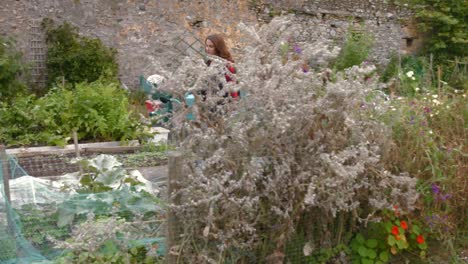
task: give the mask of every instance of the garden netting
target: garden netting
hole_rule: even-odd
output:
[[[8,161],[0,162],[0,248],[0,264],[19,263],[87,263],[93,262],[106,263],[154,263],[161,259],[165,253],[164,226],[165,209],[157,185],[147,180],[137,171],[127,171],[113,156],[100,155],[92,159],[78,161],[81,171],[53,177],[34,177],[29,175],[18,163],[14,157],[9,156]],[[4,184],[4,171],[8,172],[10,201],[9,203]]]

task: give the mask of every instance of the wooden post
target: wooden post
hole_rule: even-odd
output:
[[[4,188],[4,192],[6,199],[7,203],[11,203],[11,199],[9,183],[10,178],[9,163],[8,157],[6,153],[6,149],[4,145],[0,145],[0,161],[2,165],[3,180]]]
[[[2,169],[4,192],[5,197],[4,197],[6,205],[5,207],[6,209],[7,220],[8,226],[8,231],[13,237],[15,234],[15,228],[13,219],[11,213],[11,198],[9,182],[10,178],[10,172],[8,156],[7,157],[6,149],[4,145],[0,145],[0,164],[2,165]]]
[[[79,147],[78,142],[77,132],[75,128],[73,131],[73,138],[75,150],[76,158],[80,158],[80,151]]]
[[[183,164],[182,153],[177,151],[172,151],[168,153],[168,198],[169,204],[174,205],[180,205],[180,195],[174,195],[180,188],[180,181],[183,175]],[[169,208],[168,211],[167,236],[167,263],[174,264],[178,262],[178,256],[173,248],[179,242],[180,224],[173,209]]]
[[[80,154],[80,150],[78,142],[77,131],[76,127],[74,130],[73,128],[73,133],[72,133],[74,144],[75,152],[77,160],[78,158],[79,160],[81,156]],[[80,162],[78,163],[80,175],[84,174],[83,173],[83,169],[81,164]]]

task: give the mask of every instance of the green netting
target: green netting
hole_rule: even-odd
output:
[[[20,225],[20,219],[19,217],[12,208],[6,197],[4,190],[3,169],[4,164],[0,161],[0,188],[1,192],[0,207],[0,246],[0,263],[4,264],[15,263],[43,263],[46,259],[42,254],[31,245],[24,237],[21,232]],[[16,178],[20,174],[24,173],[20,168],[16,166],[17,164],[14,160],[10,159],[10,164],[12,178]]]
[[[96,261],[100,263],[114,262],[119,263],[141,263],[146,262],[153,263],[159,260],[166,250],[163,234],[164,212],[163,202],[158,197],[157,189],[139,175],[127,172],[112,156],[101,155],[85,164],[82,173],[72,173],[50,179],[31,177],[12,156],[7,162],[0,162],[0,252],[0,264],[19,263],[90,263]],[[3,163],[8,165],[11,205],[6,197],[3,176]]]

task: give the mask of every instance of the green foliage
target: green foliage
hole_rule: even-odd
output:
[[[0,103],[0,141],[12,146],[17,145],[29,145],[42,144],[65,145],[70,139],[72,131],[76,129],[80,140],[99,140],[103,141],[116,140],[126,140],[138,138],[143,132],[142,128],[137,120],[130,114],[127,95],[116,83],[104,83],[100,81],[92,83],[78,83],[73,91],[63,87],[57,87],[49,91],[44,97],[37,99],[31,96],[17,98],[13,104]]]
[[[142,184],[141,182],[128,175],[126,170],[122,166],[122,165],[115,157],[108,155],[100,155],[93,159],[87,160],[86,159],[79,161],[81,167],[84,172],[81,175],[80,186],[77,190],[78,193],[99,193],[109,191],[115,189],[119,189],[126,183],[128,183],[130,187]]]
[[[7,235],[5,237],[4,232],[0,238],[0,262],[6,261],[4,262],[8,263],[8,260],[13,260],[17,258],[17,254],[16,252],[17,248],[15,238],[12,237]]]
[[[421,229],[414,220],[409,221],[407,217],[402,217],[396,205],[393,213],[385,209],[382,215],[382,221],[370,223],[367,228],[362,230],[362,233],[358,233],[351,242],[352,257],[353,263],[371,264],[376,263],[386,263],[390,260],[392,256],[403,253],[410,252],[418,256],[422,259],[426,258],[427,245],[425,235]]]
[[[339,55],[334,63],[333,68],[336,70],[340,71],[353,66],[361,64],[368,56],[371,50],[373,42],[373,37],[364,31],[353,29],[349,29],[345,42],[343,46]]]
[[[443,0],[408,0],[414,9],[418,24],[421,30],[429,34],[425,48],[426,54],[432,53],[441,60],[444,59],[458,57],[463,58],[467,55],[466,51],[468,42],[468,26],[467,20],[468,6],[464,0],[453,0],[449,1]]]
[[[101,76],[106,75],[111,79],[116,79],[118,70],[118,65],[116,61],[116,51],[103,45],[99,39],[95,39],[79,35],[77,28],[67,23],[57,26],[49,19],[44,19],[42,25],[46,32],[46,38],[48,49],[47,67],[48,73],[48,82],[49,86],[57,81],[60,82],[62,77],[69,83],[74,84],[85,82],[93,82],[99,79]]]
[[[100,155],[93,159],[79,161],[83,172],[80,179],[79,186],[74,188],[79,194],[67,200],[59,205],[58,218],[58,226],[60,227],[72,224],[76,217],[91,214],[98,216],[108,216],[117,213],[121,217],[128,220],[137,215],[143,216],[160,209],[160,200],[155,197],[146,191],[136,189],[143,184],[135,177],[130,176],[120,163],[113,156],[107,155]],[[89,195],[96,197],[90,201]]]
[[[125,264],[129,263],[134,264],[151,264],[164,263],[161,258],[147,255],[148,251],[145,246],[138,246],[130,248],[126,250],[119,246],[118,244],[111,240],[107,240],[98,250],[92,252],[77,250],[70,250],[54,262],[59,264],[62,263],[66,264],[73,263],[87,263],[104,264],[108,263],[119,264]]]
[[[425,45],[423,49],[422,55],[434,54],[434,65],[440,67],[442,79],[447,80],[450,85],[457,89],[467,89],[466,67],[467,63],[468,34],[467,21],[468,6],[465,0],[453,0],[449,1],[443,0],[402,0],[402,2],[406,2],[410,4],[415,14],[416,21],[420,30],[425,34]],[[464,72],[460,73],[458,68],[460,64],[464,67]]]
[[[117,263],[121,264],[134,263],[162,263],[160,255],[164,252],[163,239],[159,238],[144,240],[135,240],[130,238],[129,235],[135,235],[141,231],[133,227],[131,223],[125,222],[123,219],[102,217],[97,219],[88,218],[86,221],[76,226],[71,237],[65,243],[59,243],[59,246],[63,246],[67,248],[59,258],[55,259],[54,263]]]
[[[22,94],[25,90],[26,86],[18,77],[26,72],[26,67],[21,61],[22,54],[15,50],[15,45],[14,41],[10,39],[6,39],[0,36],[0,102],[9,102],[16,96]]]
[[[21,209],[16,211],[20,217],[22,225],[21,228],[22,233],[27,240],[31,242],[33,246],[40,250],[45,255],[53,254],[53,243],[47,238],[50,237],[62,240],[69,237],[69,231],[68,227],[58,227],[57,224],[58,216],[55,205],[47,206],[40,209],[34,205],[24,205]]]

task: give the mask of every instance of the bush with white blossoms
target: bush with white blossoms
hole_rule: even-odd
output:
[[[208,68],[201,62],[186,61],[163,87],[180,96],[188,92],[195,93],[197,101],[194,107],[178,109],[173,118],[175,129],[184,133],[180,142],[180,150],[184,152],[186,174],[177,193],[181,203],[172,206],[180,220],[182,235],[178,245],[171,249],[171,254],[177,254],[182,262],[191,263],[256,262],[283,263],[289,258],[286,248],[300,229],[310,252],[314,248],[331,247],[344,242],[344,225],[351,229],[372,219],[374,213],[397,204],[411,211],[417,198],[414,179],[404,173],[396,175],[386,169],[382,161],[388,154],[392,143],[389,129],[379,122],[370,120],[359,114],[361,104],[377,85],[374,80],[367,78],[376,68],[372,66],[354,67],[330,77],[331,70],[314,71],[314,67],[304,68],[316,62],[323,66],[339,54],[339,49],[331,47],[329,42],[319,39],[313,43],[295,43],[290,34],[295,26],[289,17],[279,17],[258,30],[242,26],[249,39],[244,58],[235,64],[238,72],[235,77],[237,82],[225,83],[225,61],[217,61]],[[239,100],[223,97],[225,91],[219,92],[219,82],[225,90],[239,89],[247,95]],[[197,93],[201,89],[209,92],[204,102]],[[197,117],[191,122],[185,118],[189,111]],[[285,43],[290,43],[289,48],[284,48]]]

